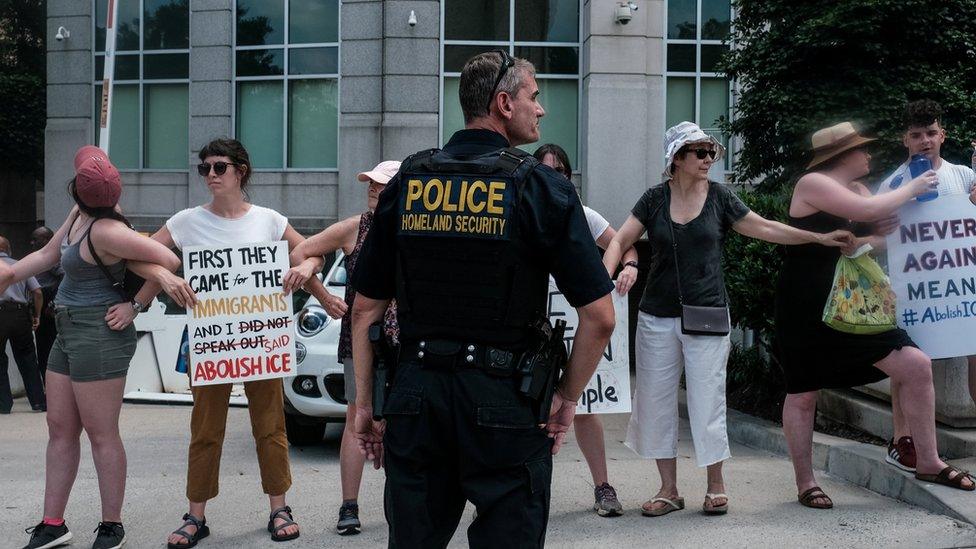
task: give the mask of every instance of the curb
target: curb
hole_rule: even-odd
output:
[[[973,493],[917,481],[908,473],[899,470],[885,462],[885,450],[881,447],[814,432],[813,437],[813,466],[846,481],[881,494],[963,522],[976,525],[976,497]],[[780,425],[733,410],[728,408],[727,426],[730,439],[734,442],[783,456],[788,456],[786,441]],[[682,413],[686,413],[684,399],[681,398]]]

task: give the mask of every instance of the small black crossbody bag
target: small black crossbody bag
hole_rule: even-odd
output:
[[[670,214],[670,185],[666,191],[665,216],[671,234],[677,282],[679,302],[681,306],[681,325],[682,333],[690,335],[723,336],[730,334],[730,319],[727,305],[721,307],[688,305],[683,302],[683,296],[681,288],[681,278],[678,261],[678,247],[673,228],[673,224]]]

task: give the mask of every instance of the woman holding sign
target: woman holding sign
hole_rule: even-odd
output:
[[[129,261],[145,262],[158,267],[152,280],[166,287],[173,299],[182,304],[192,301],[192,293],[186,283],[172,273],[181,263],[169,249],[135,232],[117,207],[122,189],[120,174],[100,148],[85,145],[74,155],[75,176],[68,187],[76,204],[61,227],[45,246],[12,266],[12,280],[0,281],[0,294],[8,282],[18,281],[49,269],[60,262],[65,274],[54,300],[58,334],[49,356],[46,376],[48,441],[43,521],[32,528],[28,548],[60,546],[73,538],[64,520],[64,513],[80,460],[80,434],[84,428],[90,441],[102,502],[102,522],[98,524],[95,548],[118,548],[125,542],[121,511],[126,480],[126,456],[118,426],[127,372],[136,347],[136,329],[112,330],[105,321],[110,306],[121,303],[130,308],[128,293],[115,283],[122,281]]]
[[[279,212],[249,203],[246,188],[252,171],[248,153],[239,141],[231,139],[217,139],[204,146],[199,153],[198,172],[213,197],[209,203],[178,212],[151,238],[169,247],[206,246],[228,246],[286,240],[291,250],[304,240]],[[168,537],[169,549],[181,549],[195,546],[199,540],[209,535],[205,514],[206,503],[218,494],[219,467],[232,384],[192,386],[193,406],[191,418],[186,494],[189,501],[189,512],[183,515],[183,524]],[[268,494],[271,511],[267,528],[275,542],[299,537],[299,530],[284,496],[291,485],[288,449],[285,427],[282,380],[275,378],[244,382],[253,436],[256,444],[263,491]],[[285,293],[303,286],[322,265],[322,259],[311,258],[287,272],[284,278]],[[159,289],[148,284],[139,295],[150,296]]]
[[[339,535],[356,535],[362,530],[359,515],[358,496],[366,457],[360,452],[353,436],[354,422],[356,415],[356,395],[355,376],[352,357],[351,326],[351,312],[356,290],[347,282],[344,302],[341,303],[342,321],[337,356],[343,365],[347,414],[340,447],[340,475],[342,498],[336,530]],[[355,269],[359,253],[371,226],[379,195],[398,171],[401,163],[397,161],[383,161],[369,171],[358,173],[357,180],[367,184],[367,211],[336,223],[302,243],[292,253],[292,260],[300,262],[309,257],[320,257],[341,249],[345,255],[345,265],[348,281]],[[396,345],[398,332],[395,301],[389,305],[384,317],[387,338],[392,345]],[[322,288],[323,295],[315,291],[316,297],[321,301],[332,296]]]
[[[821,509],[832,508],[833,502],[816,484],[812,468],[812,434],[819,389],[857,386],[889,378],[901,396],[900,402],[914,440],[916,451],[916,478],[965,490],[973,490],[975,485],[969,476],[941,461],[936,446],[933,385],[930,360],[902,329],[894,329],[874,335],[854,335],[835,330],[822,322],[824,306],[832,287],[839,252],[810,246],[788,249],[777,288],[776,329],[778,361],[785,375],[787,394],[783,411],[783,425],[795,471],[799,502],[804,506]],[[801,177],[795,185],[789,211],[789,225],[807,230],[822,231],[850,228],[853,222],[875,222],[891,216],[905,203],[936,188],[938,181],[935,171],[929,171],[891,191],[874,196],[866,196],[851,189],[851,183],[870,174],[870,156],[864,147],[874,139],[861,137],[851,123],[845,122],[817,131],[812,138],[814,157],[808,166],[809,172]]]
[[[614,488],[609,483],[605,447],[603,426],[598,414],[576,414],[573,425],[578,444],[588,464],[594,486],[594,503],[593,508],[599,516],[608,517],[620,516],[623,510]],[[568,179],[571,179],[572,169],[568,156],[563,148],[555,144],[544,144],[533,153],[534,157]],[[601,249],[606,249],[617,232],[601,214],[587,206],[583,206],[584,212],[592,237]],[[638,269],[638,258],[636,250],[632,247],[624,252],[621,259],[622,268],[616,280],[617,290],[620,295],[626,295],[636,280]]]
[[[637,374],[632,413],[625,444],[645,458],[656,459],[662,485],[656,496],[642,505],[642,515],[659,516],[684,508],[684,500],[678,494],[676,476],[679,382],[683,368],[686,377],[688,412],[698,465],[707,468],[708,487],[702,509],[707,514],[726,514],[729,500],[725,493],[722,464],[730,455],[726,424],[726,364],[730,348],[727,302],[721,266],[721,250],[724,237],[730,230],[769,242],[789,245],[811,243],[837,247],[850,242],[853,236],[844,230],[821,235],[767,220],[751,211],[728,187],[708,180],[709,168],[725,154],[724,146],[693,123],[683,122],[667,130],[665,137],[665,183],[646,190],[606,251],[603,262],[609,271],[614,271],[623,250],[631,247],[646,230],[652,251],[649,277],[640,306],[636,338]]]

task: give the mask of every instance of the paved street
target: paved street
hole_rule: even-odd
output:
[[[557,458],[548,541],[550,547],[945,547],[976,546],[976,529],[826,477],[820,482],[838,506],[830,511],[809,510],[796,504],[789,461],[741,446],[733,447],[733,458],[726,466],[731,512],[725,517],[705,517],[699,510],[705,489],[704,472],[693,465],[691,444],[684,442],[680,445],[679,478],[688,509],[660,518],[643,518],[637,506],[650,497],[657,486],[653,464],[641,460],[620,444],[627,419],[617,415],[606,422],[611,478],[627,511],[623,518],[601,519],[587,509],[592,501],[592,487],[586,466],[572,439]],[[230,415],[222,465],[221,494],[208,508],[208,521],[214,534],[199,545],[206,548],[300,548],[309,547],[372,548],[385,545],[386,535],[381,511],[382,475],[371,470],[366,474],[361,502],[364,531],[359,537],[341,538],[332,532],[340,498],[338,487],[338,425],[329,428],[325,442],[320,447],[291,450],[294,484],[288,498],[303,529],[301,539],[284,545],[271,542],[266,531],[267,501],[262,493],[246,410],[234,407]],[[125,404],[121,421],[130,464],[125,516],[130,548],[163,548],[166,534],[180,524],[180,517],[186,510],[183,498],[189,407]],[[22,398],[17,401],[12,415],[0,417],[0,547],[18,547],[27,541],[22,528],[33,525],[41,515],[46,428],[43,414],[30,413]],[[97,484],[86,440],[81,466],[66,518],[75,535],[74,547],[89,547],[99,517]],[[466,547],[464,530],[472,515],[469,508],[451,547]],[[688,439],[687,424],[681,436]]]

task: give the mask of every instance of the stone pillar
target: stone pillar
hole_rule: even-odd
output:
[[[93,69],[92,49],[93,45],[92,3],[74,0],[49,0],[47,10],[47,125],[45,131],[45,190],[44,219],[55,231],[74,203],[65,191],[67,182],[74,176],[73,161],[74,153],[80,146],[93,143],[95,138],[92,114],[94,107],[92,79]],[[66,40],[58,41],[54,38],[59,26],[64,26],[71,34]]]
[[[383,95],[382,158],[401,160],[419,150],[438,146],[439,108],[440,34],[440,7],[437,1],[389,0],[384,3],[383,51]],[[417,17],[417,24],[411,27],[408,22],[411,9]]]
[[[382,36],[384,3],[380,0],[343,0],[341,7],[341,58],[338,199],[338,218],[342,219],[363,211],[366,206],[366,193],[363,185],[356,180],[356,174],[372,168],[381,156],[382,91],[383,87],[382,62]]]
[[[615,23],[612,16],[617,0],[588,0],[583,3],[583,69],[581,166],[583,175],[582,195],[585,203],[600,212],[617,228],[622,224],[634,203],[648,187],[660,183],[660,174],[663,168],[662,152],[664,103],[663,78],[663,24],[664,6],[661,0],[649,0],[641,3],[631,22],[626,25]]]
[[[188,167],[198,163],[197,152],[213,138],[233,136],[232,118],[233,70],[233,29],[235,23],[233,17],[234,0],[192,0],[190,7],[190,31],[189,138]],[[206,186],[199,184],[195,173],[190,173],[186,191],[186,206],[209,202],[210,196]]]

